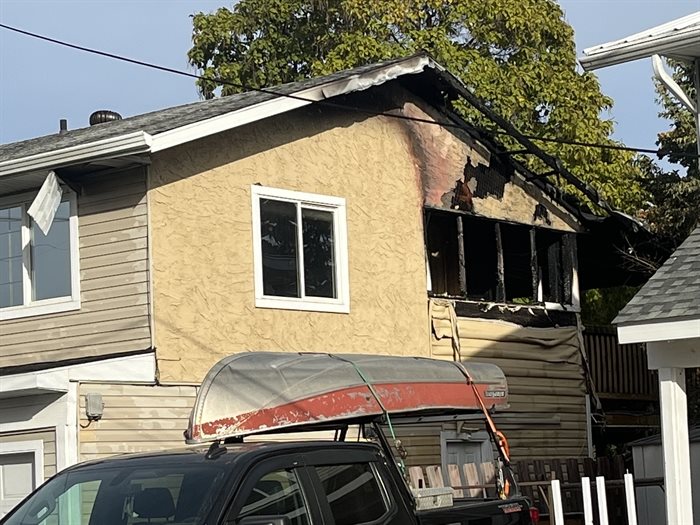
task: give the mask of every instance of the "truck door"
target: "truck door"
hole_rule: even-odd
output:
[[[410,525],[416,523],[415,515],[407,506],[402,494],[389,474],[383,457],[377,453],[349,449],[340,451],[319,451],[304,455],[310,480],[314,486],[323,519],[323,525]]]

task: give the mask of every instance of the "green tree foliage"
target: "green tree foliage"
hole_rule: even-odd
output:
[[[267,87],[413,53],[424,50],[461,79],[478,95],[525,133],[537,136],[598,143],[611,143],[612,121],[601,117],[612,106],[612,100],[602,94],[595,75],[577,72],[573,30],[566,22],[559,4],[552,0],[240,0],[232,9],[222,8],[211,14],[200,13],[193,16],[193,45],[188,54],[190,62],[207,79],[197,82],[201,93],[206,98],[240,92],[252,87]],[[639,173],[630,153],[560,144],[541,143],[543,149],[560,158],[580,178],[594,185],[612,204],[630,212],[636,212],[647,197],[639,182]],[[467,107],[459,107],[466,117],[482,125],[491,125]]]
[[[659,83],[657,83],[658,102],[663,106],[659,116],[670,121],[670,129],[659,134],[657,143],[663,151],[667,152],[669,161],[680,166],[677,170],[665,171],[657,164],[646,158],[640,159],[639,166],[645,175],[643,185],[651,197],[651,205],[645,217],[651,230],[657,234],[667,254],[671,253],[690,233],[700,222],[700,172],[697,154],[697,138],[694,117],[682,104]],[[675,80],[692,99],[696,98],[691,66],[678,62],[671,62],[674,72],[673,76]]]

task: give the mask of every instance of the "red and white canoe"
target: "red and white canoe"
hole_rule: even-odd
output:
[[[387,412],[393,417],[433,414],[438,415],[480,412],[481,406],[468,377],[472,378],[477,390],[489,409],[507,407],[507,385],[505,376],[499,367],[490,364],[471,362],[464,364],[433,359],[374,355],[272,352],[247,352],[230,356],[218,362],[207,374],[198,393],[186,436],[189,443],[198,443],[223,439],[321,424],[368,421]]]

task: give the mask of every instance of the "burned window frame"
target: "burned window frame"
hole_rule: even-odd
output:
[[[255,306],[259,308],[267,308],[325,312],[346,313],[350,312],[346,203],[345,198],[308,193],[257,185],[251,185],[252,209],[253,245],[255,296]],[[333,217],[332,235],[333,239],[333,273],[335,288],[335,297],[319,297],[305,294],[302,286],[299,297],[265,294],[264,281],[261,227],[261,200],[269,200],[292,203],[301,215],[303,209],[317,210],[331,213]],[[303,257],[299,252],[304,252],[303,238],[297,238],[297,262],[296,271],[303,276],[304,270]]]
[[[429,280],[428,293],[434,297],[444,297],[470,301],[539,306],[554,304],[570,306],[574,303],[573,279],[575,267],[575,234],[546,228],[478,216],[469,213],[426,207],[424,211],[425,241]],[[527,265],[519,264],[516,271],[509,271],[508,267],[517,259],[514,253],[528,261]],[[514,250],[509,253],[508,237],[518,238],[521,251]],[[521,289],[529,284],[528,294],[515,294],[511,291],[517,286]],[[469,243],[470,237],[474,239],[475,243]],[[529,252],[522,252],[524,245]],[[529,272],[520,269],[529,267]]]

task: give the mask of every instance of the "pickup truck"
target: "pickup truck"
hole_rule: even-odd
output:
[[[520,496],[505,500],[457,500],[449,507],[417,511],[415,499],[392,458],[388,458],[382,448],[372,443],[333,442],[257,443],[216,443],[206,446],[184,447],[178,450],[128,455],[87,462],[66,469],[49,480],[0,521],[1,525],[141,525],[166,523],[170,525],[344,525],[372,524],[381,525],[531,525],[532,521],[528,501]]]

